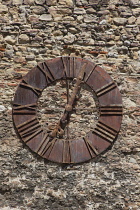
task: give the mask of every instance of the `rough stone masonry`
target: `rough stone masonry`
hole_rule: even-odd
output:
[[[0,106],[0,200],[0,209],[5,210],[28,210],[33,209],[38,210],[42,209],[51,210],[135,210],[140,209],[140,119],[139,117],[140,113],[140,85],[139,81],[140,77],[140,0],[0,0]],[[47,59],[65,55],[82,57],[97,63],[107,71],[116,82],[122,95],[124,111],[121,130],[117,140],[111,150],[96,159],[80,165],[63,166],[45,160],[30,151],[21,141],[17,136],[14,129],[12,121],[11,108],[12,102],[17,86],[23,77],[32,67],[36,66],[37,62],[41,62]],[[59,94],[57,89],[54,94]]]

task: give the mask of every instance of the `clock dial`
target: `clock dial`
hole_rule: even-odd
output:
[[[113,144],[119,132],[122,118],[122,101],[120,93],[116,85],[110,76],[100,67],[91,62],[81,58],[65,57],[59,57],[38,64],[37,67],[33,68],[23,79],[19,85],[15,94],[13,105],[13,121],[18,134],[25,144],[33,151],[39,155],[51,161],[62,163],[78,163],[87,161],[97,156],[106,150]],[[59,105],[62,111],[58,119],[52,119],[51,124],[49,119],[45,119],[47,124],[46,129],[42,126],[38,118],[37,113],[38,100],[45,88],[52,89],[51,95],[53,96],[53,88],[57,86],[57,82],[64,84],[66,98],[65,103]],[[84,85],[87,87],[87,91],[90,90],[95,93],[98,100],[99,110],[99,119],[95,126],[89,121],[90,126],[85,125],[82,127],[87,127],[87,131],[79,134],[78,130],[79,128],[73,121],[73,126],[75,126],[75,130],[71,130],[72,115],[75,111],[82,98],[82,94],[85,94],[83,90]],[[91,104],[86,107],[94,113],[93,105]],[[50,110],[51,114],[54,110]]]

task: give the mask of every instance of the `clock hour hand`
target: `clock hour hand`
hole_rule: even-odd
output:
[[[78,91],[80,87],[80,85],[82,82],[84,75],[87,63],[84,63],[76,79],[76,83],[75,84],[71,95],[67,104],[66,104],[64,112],[61,118],[54,128],[52,132],[51,131],[49,135],[52,137],[56,137],[58,135],[56,134],[62,135],[64,134],[64,130],[61,128],[65,126],[63,125],[66,124],[67,116],[68,118],[69,112],[71,112],[72,111],[74,102]]]

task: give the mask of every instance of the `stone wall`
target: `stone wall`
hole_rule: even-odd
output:
[[[140,209],[140,170],[139,166],[140,162],[140,143],[139,134],[140,126],[139,109],[140,99],[139,94],[140,86],[139,82],[140,74],[140,0],[0,0],[0,106],[0,152],[1,165],[0,168],[0,209],[8,210],[11,209],[34,209],[38,210],[42,209],[75,210],[79,209],[94,210],[136,210]],[[122,126],[119,136],[112,149],[98,158],[83,164],[64,166],[47,161],[30,151],[21,141],[16,135],[13,125],[11,113],[12,113],[11,106],[14,94],[21,79],[29,70],[39,62],[59,56],[69,56],[67,55],[82,57],[97,63],[106,70],[117,83],[123,98],[124,113]]]

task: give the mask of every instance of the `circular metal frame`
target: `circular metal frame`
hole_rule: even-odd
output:
[[[79,163],[87,161],[97,156],[108,149],[114,142],[119,132],[121,124],[122,118],[122,100],[121,95],[118,88],[112,79],[107,72],[100,67],[91,62],[84,59],[72,57],[56,57],[58,58],[51,59],[39,64],[34,68],[24,77],[19,85],[15,94],[13,105],[13,120],[16,130],[20,137],[26,144],[31,150],[37,153],[44,158],[54,162],[63,163]],[[85,62],[87,63],[84,76],[84,81],[95,93],[97,97],[99,102],[99,106],[100,114],[98,122],[94,130],[90,131],[86,136],[81,138],[77,140],[62,140],[58,138],[54,138],[50,140],[48,134],[42,128],[37,118],[36,114],[37,102],[39,97],[44,89],[45,88],[56,80],[65,79],[67,78],[70,79],[76,78],[82,66]]]

